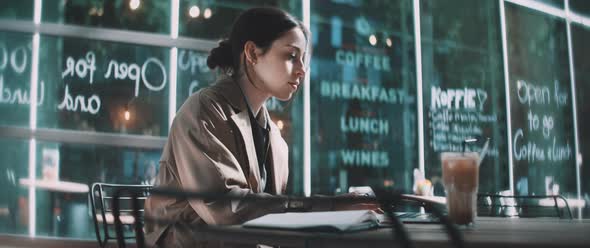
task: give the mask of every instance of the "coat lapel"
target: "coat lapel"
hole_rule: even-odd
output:
[[[218,87],[218,90],[230,104],[238,113],[231,116],[232,120],[238,128],[243,139],[248,159],[249,174],[247,179],[253,191],[260,192],[260,172],[258,166],[258,162],[252,133],[251,126],[246,104],[243,99],[241,91],[235,81],[228,77],[221,80],[212,87]],[[282,137],[279,129],[272,121],[264,104],[261,110],[266,115],[266,120],[269,124],[271,129],[269,133],[270,147],[270,154],[272,157],[272,172],[268,171],[267,173],[272,173],[274,183],[273,188],[277,194],[281,194],[288,179],[288,147]]]
[[[252,134],[250,121],[249,116],[247,111],[242,111],[242,112],[232,115],[231,118],[239,130],[243,139],[246,151],[248,160],[249,174],[248,181],[251,187],[254,192],[259,192],[260,173],[258,167],[258,161],[256,155],[255,147]]]

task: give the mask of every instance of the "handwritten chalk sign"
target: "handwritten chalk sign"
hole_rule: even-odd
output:
[[[8,44],[4,41],[0,41],[0,104],[13,105],[30,105],[30,98],[29,94],[30,88],[31,45],[30,41],[25,41],[24,44]],[[42,80],[39,84],[37,104],[41,105],[43,104],[45,89],[45,85]]]
[[[9,69],[13,71],[18,74],[24,73],[26,68],[30,66],[30,61],[31,49],[30,45],[19,45],[15,47],[9,48],[7,46],[3,41],[0,45],[0,71],[3,71]]]
[[[31,75],[32,53],[32,36],[22,33],[0,32],[0,112],[2,117],[0,119],[0,125],[28,125],[31,100]],[[37,85],[37,97],[36,101],[38,107],[46,103],[46,84],[41,80]]]
[[[569,100],[569,92],[565,89],[561,88],[559,81],[555,80],[549,83],[540,83],[518,79],[515,84],[516,100],[512,107],[525,114],[524,122],[514,124],[512,153],[515,161],[519,162],[521,161],[531,165],[539,162],[560,164],[559,162],[574,159],[574,151],[573,140],[567,138],[567,130],[554,129],[558,126],[562,128],[565,127],[563,118],[555,118],[555,115],[560,116],[562,112],[567,112]]]
[[[486,112],[488,101],[488,94],[486,89],[469,87],[453,88],[443,88],[439,86],[430,86],[430,105],[427,111],[425,130],[428,134],[427,138],[429,147],[435,156],[441,152],[452,151],[461,151],[463,141],[467,138],[477,137],[479,138],[489,136],[484,130],[493,128],[498,123],[499,119],[497,113]],[[491,146],[489,151],[488,156],[497,157],[499,153],[497,146]]]
[[[98,71],[98,79],[104,82],[107,82],[114,79],[133,83],[134,97],[139,97],[141,84],[148,90],[157,92],[163,90],[167,84],[167,71],[166,67],[160,59],[154,57],[150,57],[138,63],[120,61],[106,57],[104,58],[97,57],[95,51],[87,51],[83,57],[66,56],[64,68],[61,74],[61,78],[75,84],[81,84],[88,83],[88,87],[94,83]],[[98,94],[92,93],[73,95],[66,81],[64,87],[62,100],[56,105],[57,109],[63,111],[87,113],[94,115],[98,114],[101,108],[102,103],[101,98]],[[106,68],[97,67],[100,61],[106,61]]]

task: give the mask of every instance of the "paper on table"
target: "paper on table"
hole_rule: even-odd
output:
[[[271,228],[275,228],[295,230],[333,231],[351,231],[364,230],[378,226],[379,222],[377,215],[373,210],[354,210],[352,211],[341,211],[319,212],[291,213],[268,214],[264,216],[249,221],[243,224],[244,227]]]

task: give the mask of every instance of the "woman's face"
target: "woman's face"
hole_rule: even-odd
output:
[[[252,67],[258,80],[262,84],[259,88],[272,96],[285,101],[290,99],[295,91],[300,87],[305,75],[305,69],[304,60],[307,44],[305,37],[301,29],[297,27],[287,32],[278,39],[274,41],[269,49],[263,55],[261,50],[257,49],[257,61]]]

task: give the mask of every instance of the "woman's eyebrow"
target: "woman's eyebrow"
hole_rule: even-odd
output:
[[[302,51],[303,50],[299,47],[295,45],[292,44],[288,44],[285,46],[290,47],[297,49],[300,54]]]

